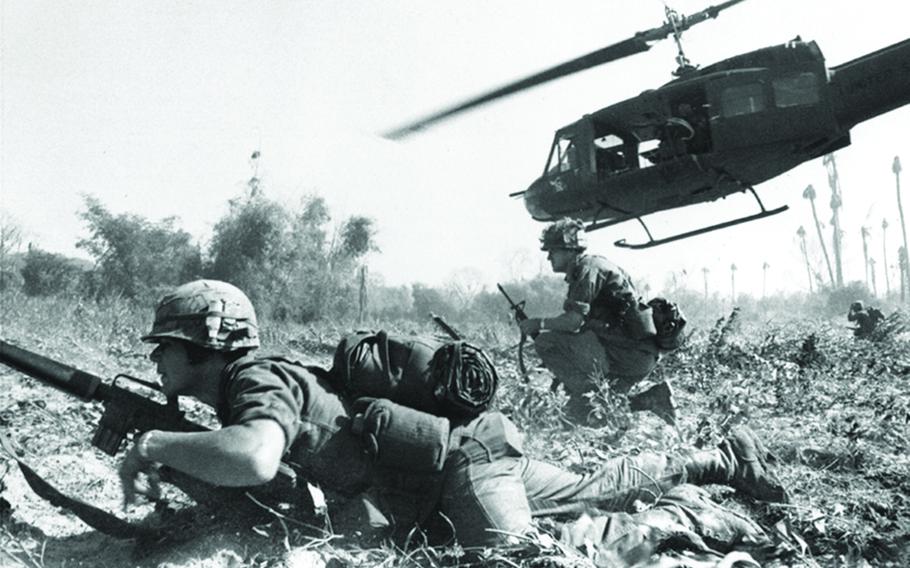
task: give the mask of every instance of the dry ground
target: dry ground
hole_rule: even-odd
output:
[[[474,342],[487,346],[503,372],[499,405],[526,432],[528,453],[579,471],[590,470],[607,457],[642,450],[683,451],[695,445],[711,445],[734,424],[747,423],[762,435],[780,458],[779,472],[794,497],[787,506],[756,506],[718,487],[713,493],[719,501],[753,515],[775,538],[780,556],[765,564],[817,566],[910,565],[910,342],[898,335],[879,342],[855,341],[846,330],[821,322],[781,325],[747,325],[732,318],[694,331],[686,347],[666,358],[654,378],[673,382],[681,411],[680,425],[674,430],[650,415],[627,413],[620,398],[604,401],[612,418],[604,428],[566,428],[559,416],[560,396],[549,393],[544,379],[523,385],[515,369],[512,328],[493,326],[469,330]],[[188,508],[176,516],[146,504],[129,512],[131,520],[157,514],[180,529],[165,541],[137,543],[106,537],[33,495],[12,459],[2,458],[0,472],[0,566],[162,566],[192,568],[232,566],[465,565],[458,549],[364,547],[327,533],[322,526],[307,526],[267,513],[260,520],[238,519],[222,509]],[[114,460],[95,450],[88,443],[101,407],[80,403],[0,366],[0,424],[26,459],[60,489],[122,515]],[[149,349],[135,340],[145,324],[120,303],[99,306],[61,301],[24,300],[2,313],[3,339],[107,378],[121,372],[151,379],[152,370],[144,358]],[[290,351],[303,358],[327,365],[340,330],[275,325],[265,341],[271,351]],[[590,558],[545,540],[512,550],[487,551],[485,564],[509,566],[592,566]],[[688,557],[686,565],[713,566],[718,559]]]

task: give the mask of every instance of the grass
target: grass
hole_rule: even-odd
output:
[[[472,341],[487,348],[502,373],[498,408],[510,415],[526,435],[526,453],[578,471],[590,471],[606,458],[644,450],[679,452],[698,446],[711,446],[734,425],[745,422],[761,434],[779,458],[778,472],[794,497],[788,506],[755,506],[717,487],[714,497],[751,515],[773,535],[783,556],[767,565],[910,565],[910,352],[906,336],[894,335],[879,341],[857,341],[837,322],[802,320],[773,325],[749,320],[734,312],[711,326],[696,327],[683,348],[665,357],[652,379],[670,381],[676,390],[681,417],[675,430],[649,415],[628,413],[623,397],[606,397],[599,401],[611,419],[603,428],[567,428],[561,416],[562,394],[551,392],[545,375],[526,383],[518,378],[514,349],[518,331],[505,325],[487,324],[460,330]],[[332,535],[324,526],[302,526],[272,514],[255,526],[230,522],[223,515],[195,512],[182,539],[159,546],[117,541],[94,532],[30,494],[10,460],[5,459],[0,467],[0,566],[171,566],[177,568],[220,566],[439,566],[464,565],[537,566],[592,566],[591,560],[544,537],[510,549],[482,551],[467,557],[459,547],[433,548],[423,546],[359,545]],[[151,379],[153,371],[146,358],[149,348],[137,339],[150,325],[150,313],[119,300],[97,303],[59,298],[38,299],[5,294],[0,319],[3,339],[107,378],[121,372]],[[116,461],[90,448],[88,441],[100,409],[77,402],[0,368],[0,423],[43,474],[69,493],[89,496],[102,507],[119,512],[119,488],[115,473]],[[290,354],[328,367],[337,338],[357,325],[309,325],[263,322],[265,352]],[[404,321],[386,326],[402,333],[433,333],[429,324]],[[150,506],[132,512],[135,519],[154,512]]]

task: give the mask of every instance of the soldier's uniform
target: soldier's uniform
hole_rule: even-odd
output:
[[[363,450],[361,438],[353,433],[351,406],[334,393],[328,383],[298,363],[278,358],[257,359],[247,356],[229,365],[223,373],[224,399],[217,412],[224,426],[267,417],[277,422],[289,437],[286,459],[302,477],[327,489],[353,498],[340,509],[335,529],[347,535],[359,530],[365,533],[397,529],[403,534],[415,525],[444,527],[437,512],[449,519],[462,545],[493,545],[509,540],[507,535],[528,533],[533,516],[579,513],[586,510],[618,511],[596,517],[595,530],[585,525],[566,524],[565,529],[574,539],[580,531],[600,530],[603,542],[612,543],[623,534],[622,547],[627,545],[633,531],[639,539],[655,537],[641,528],[658,517],[655,511],[682,512],[677,520],[697,534],[710,519],[706,507],[692,491],[671,493],[672,489],[688,481],[696,483],[727,480],[706,473],[705,462],[721,461],[719,449],[682,458],[653,453],[609,460],[595,473],[580,475],[523,455],[520,435],[510,420],[499,412],[487,412],[452,428],[444,468],[438,472],[409,470],[406,463],[397,468],[375,463]],[[634,503],[649,503],[666,494],[650,514],[632,514]],[[723,527],[731,523],[712,509],[710,513]],[[728,532],[738,534],[735,522]],[[353,526],[352,522],[363,522],[366,526]]]
[[[568,291],[563,307],[565,311],[575,311],[585,317],[585,324],[579,333],[546,332],[540,334],[535,341],[535,347],[544,364],[564,385],[571,398],[570,405],[575,414],[587,412],[584,394],[598,387],[593,380],[600,376],[616,379],[615,390],[626,392],[655,368],[659,359],[659,350],[652,336],[632,337],[624,327],[624,316],[628,311],[637,309],[638,296],[628,275],[620,268],[603,257],[591,255],[583,255],[578,258],[574,270],[566,276]]]
[[[392,368],[399,374],[394,385],[433,385],[433,394],[457,415],[453,420],[379,398],[346,399],[332,384],[333,374],[283,358],[256,358],[247,353],[227,364],[217,378],[220,387],[216,411],[224,427],[271,420],[278,424],[286,436],[284,459],[305,479],[342,494],[363,496],[349,501],[355,505],[339,511],[341,532],[351,535],[357,529],[343,521],[362,520],[368,530],[433,526],[433,518],[445,518],[462,545],[493,545],[532,530],[531,516],[587,510],[624,511],[598,517],[594,525],[569,523],[565,528],[568,541],[580,534],[609,546],[654,540],[656,526],[682,527],[697,536],[721,523],[730,544],[742,537],[742,525],[679,487],[682,483],[727,483],[755,497],[767,500],[785,500],[783,489],[766,469],[761,443],[748,430],[736,433],[714,450],[695,452],[682,458],[650,453],[607,461],[596,473],[578,475],[523,455],[519,433],[508,417],[444,393],[453,383],[440,383],[441,377],[472,389],[496,376],[488,359],[480,352],[455,343],[437,347],[433,341],[391,339],[392,347],[344,350],[364,365],[364,377],[381,365],[384,379]],[[179,340],[226,351],[258,347],[255,315],[244,294],[224,283],[205,282],[183,286],[161,303],[149,341]],[[648,513],[631,513],[633,504],[650,502],[665,494]],[[347,369],[353,386],[361,369],[356,365]]]
[[[847,315],[848,321],[857,323],[857,326],[854,330],[855,337],[862,338],[866,338],[870,337],[880,322],[885,319],[884,314],[878,309],[874,307],[865,308],[862,301],[858,301],[851,304]]]
[[[574,332],[544,331],[535,337],[535,348],[543,363],[564,386],[570,398],[567,413],[576,420],[584,422],[590,409],[584,394],[598,390],[602,379],[612,380],[614,390],[624,393],[650,373],[657,365],[660,355],[649,307],[642,304],[630,277],[623,269],[601,256],[583,254],[586,247],[580,222],[564,220],[548,226],[541,238],[543,250],[565,249],[577,252],[577,257],[565,277],[569,289],[562,310],[579,314],[584,322],[580,330]]]

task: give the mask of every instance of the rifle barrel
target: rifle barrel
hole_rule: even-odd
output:
[[[86,401],[107,399],[107,390],[101,378],[86,372],[0,340],[0,362],[10,367],[53,387],[79,397]]]

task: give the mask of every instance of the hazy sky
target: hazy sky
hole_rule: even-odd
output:
[[[376,134],[410,119],[661,24],[664,5],[656,0],[427,2],[423,1],[139,2],[7,0],[2,1],[2,135],[0,151],[1,210],[25,228],[28,239],[48,250],[78,255],[73,243],[86,232],[77,216],[85,192],[99,197],[114,213],[133,212],[155,220],[176,214],[182,226],[203,241],[252,173],[249,155],[260,149],[259,173],[267,194],[295,206],[307,192],[326,196],[337,220],[356,212],[376,218],[382,254],[370,259],[371,270],[392,283],[420,281],[439,285],[456,274],[474,271],[486,284],[539,270],[544,256],[536,251],[541,228],[508,193],[522,190],[542,171],[554,130],[585,114],[669,81],[676,49],[666,40],[647,52],[495,103],[399,143],[386,141]],[[827,177],[819,159],[757,188],[768,208],[789,203],[791,210],[777,217],[646,251],[624,251],[611,246],[616,238],[643,239],[635,222],[590,234],[592,248],[661,287],[667,273],[686,271],[690,287],[702,289],[702,268],[709,268],[713,289],[729,290],[729,264],[737,263],[737,290],[761,293],[762,263],[770,263],[768,290],[805,288],[806,276],[794,233],[801,224],[809,231],[811,254],[822,268],[809,206],[800,194],[810,182],[817,188],[822,219],[829,222]],[[685,46],[691,61],[704,65],[746,50],[782,43],[798,35],[818,42],[831,67],[906,38],[910,4],[904,0],[868,0],[861,2],[749,0],[686,33]],[[878,287],[883,290],[881,223],[888,218],[888,262],[894,264],[900,231],[891,162],[899,154],[910,169],[910,106],[853,128],[853,145],[837,153],[843,191],[847,279],[863,279],[861,225],[872,227],[871,251],[879,264]],[[752,212],[752,199],[739,194],[714,203],[657,215],[649,224],[660,235]],[[671,5],[683,14],[698,11],[710,2],[681,0]]]

